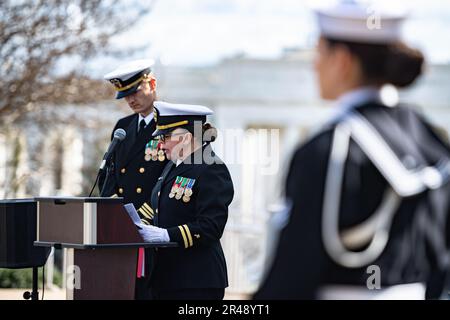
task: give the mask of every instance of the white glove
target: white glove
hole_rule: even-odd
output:
[[[169,242],[170,240],[167,230],[163,228],[156,227],[151,225],[139,224],[140,229],[139,232],[145,242]]]

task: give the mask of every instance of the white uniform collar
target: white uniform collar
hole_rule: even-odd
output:
[[[147,126],[150,123],[153,118],[153,113],[152,111],[149,115],[144,118],[140,113],[139,115],[138,122],[138,126],[139,128],[139,123],[140,123],[142,119],[144,119]]]
[[[351,111],[355,108],[367,102],[381,102],[381,98],[380,89],[375,87],[368,86],[366,87],[362,87],[355,89],[343,94],[337,99],[335,108],[336,110],[334,115],[332,118],[333,120],[337,120],[341,118]]]

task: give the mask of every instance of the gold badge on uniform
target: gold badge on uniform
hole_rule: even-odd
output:
[[[161,162],[165,160],[165,156],[164,151],[160,149],[161,144],[160,144],[158,140],[154,139],[155,140],[150,140],[146,145],[144,153],[146,153],[144,157],[145,161],[151,161],[149,160],[156,161],[161,161]]]
[[[195,179],[188,178],[177,176],[172,186],[171,190],[169,194],[169,198],[174,198],[178,200],[182,199],[185,203],[189,202],[193,193],[192,189],[195,182]]]

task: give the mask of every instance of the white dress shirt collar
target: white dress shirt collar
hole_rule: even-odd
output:
[[[138,115],[139,119],[138,117],[138,131],[139,129],[139,125],[142,119],[144,119],[144,120],[147,126],[150,123],[153,118],[153,112],[152,112],[144,118],[141,114]]]

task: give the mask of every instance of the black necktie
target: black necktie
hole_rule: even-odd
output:
[[[138,135],[142,133],[144,128],[145,128],[146,124],[145,120],[143,119],[142,119],[139,124],[139,126]]]

